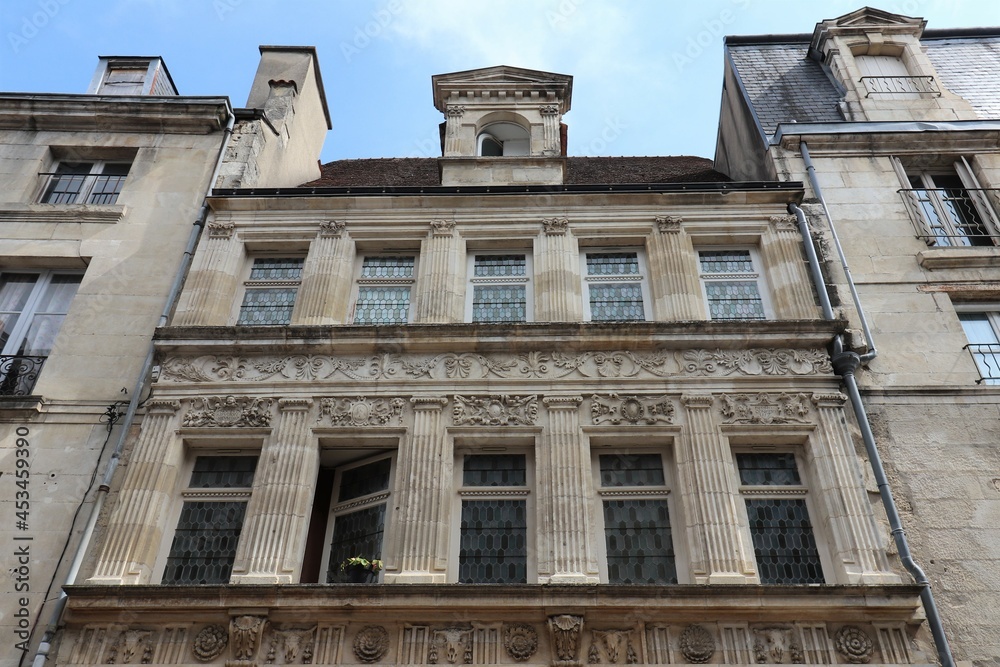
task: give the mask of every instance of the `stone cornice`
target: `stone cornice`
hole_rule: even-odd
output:
[[[220,97],[158,97],[31,94],[9,94],[0,94],[0,129],[44,131],[80,131],[105,132],[111,127],[117,132],[148,132],[156,134],[206,134],[223,130],[229,108],[228,99]]]

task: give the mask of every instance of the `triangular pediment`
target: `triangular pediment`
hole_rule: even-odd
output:
[[[871,7],[864,7],[860,9],[823,23],[831,23],[839,27],[853,27],[870,26],[874,27],[895,26],[922,26],[923,19],[897,14]]]
[[[486,68],[475,69],[437,75],[432,76],[435,107],[443,111],[447,100],[454,93],[478,93],[482,91],[501,91],[512,97],[517,93],[526,94],[537,93],[541,96],[550,98],[554,97],[565,103],[567,110],[570,102],[573,76],[509,66],[494,66]]]
[[[814,30],[810,46],[810,53],[822,58],[825,53],[828,40],[835,35],[846,36],[855,34],[874,33],[901,35],[911,35],[919,40],[927,21],[923,19],[897,14],[870,7],[864,7],[840,17],[826,20],[817,24]]]

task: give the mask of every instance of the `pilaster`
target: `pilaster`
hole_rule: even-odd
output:
[[[459,105],[448,105],[446,109],[445,134],[444,150],[443,155],[447,157],[463,155],[462,146],[461,126],[465,110],[465,106]]]
[[[304,263],[301,283],[291,321],[295,325],[321,325],[345,323],[349,309],[355,259],[355,244],[346,230],[344,221],[331,220],[323,222],[317,235],[310,245],[309,251]]]
[[[395,512],[396,542],[399,546],[398,571],[384,573],[385,583],[444,583],[446,579],[449,527],[449,502],[451,493],[453,464],[453,452],[442,422],[442,411],[448,400],[442,397],[415,397],[410,399],[414,414],[413,425],[407,445],[399,450],[397,479],[405,480],[400,489],[399,510]]]
[[[542,120],[542,138],[541,155],[546,156],[557,156],[561,154],[559,124],[561,115],[558,105],[544,105],[540,107],[540,112]]]
[[[690,237],[682,228],[682,218],[675,216],[660,216],[655,219],[656,226],[648,238],[649,281],[651,297],[653,301],[652,316],[654,321],[682,321],[707,319],[707,314],[698,277],[697,257]]]
[[[262,450],[251,498],[247,507],[247,517],[234,563],[232,583],[274,584],[295,583],[298,579],[319,468],[319,447],[312,437],[310,426],[312,399],[280,399],[278,425]]]
[[[578,322],[582,320],[582,303],[579,248],[577,240],[570,229],[566,218],[549,218],[543,220],[543,232],[536,238],[534,287],[535,293],[535,321],[546,322]]]
[[[165,514],[173,500],[183,456],[183,448],[175,433],[177,426],[177,411],[181,405],[176,401],[153,401],[148,407],[138,438],[131,452],[117,502],[111,512],[106,531],[106,538],[93,575],[86,583],[112,585],[151,584],[152,571],[162,539]]]
[[[805,267],[805,260],[802,250],[802,238],[796,223],[795,217],[790,215],[783,215],[770,217],[770,229],[761,238],[761,254],[766,267],[775,311],[775,316],[779,319],[815,319],[818,315],[816,302]]]
[[[192,263],[185,287],[173,324],[180,326],[219,325],[228,324],[239,284],[239,278],[245,262],[245,250],[232,222],[211,221],[207,224]]]
[[[427,237],[423,240],[415,285],[414,310],[414,321],[418,323],[439,323],[462,322],[464,313],[465,243],[459,234],[454,220],[433,220]]]

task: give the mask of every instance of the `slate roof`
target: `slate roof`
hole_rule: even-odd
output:
[[[1000,119],[1000,36],[994,37],[978,37],[974,39],[944,39],[922,40],[927,55],[937,71],[942,86],[969,101],[980,117],[984,119]]]
[[[731,182],[730,178],[714,170],[712,160],[691,156],[664,156],[656,157],[566,157],[565,185],[596,184]],[[332,161],[322,165],[320,178],[302,185],[301,187],[425,186],[440,186],[438,158],[375,158]]]

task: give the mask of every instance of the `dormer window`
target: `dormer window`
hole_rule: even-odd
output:
[[[524,128],[516,124],[507,122],[500,122],[487,125],[479,135],[477,142],[478,146],[477,155],[487,157],[510,156],[529,156],[529,134]]]

